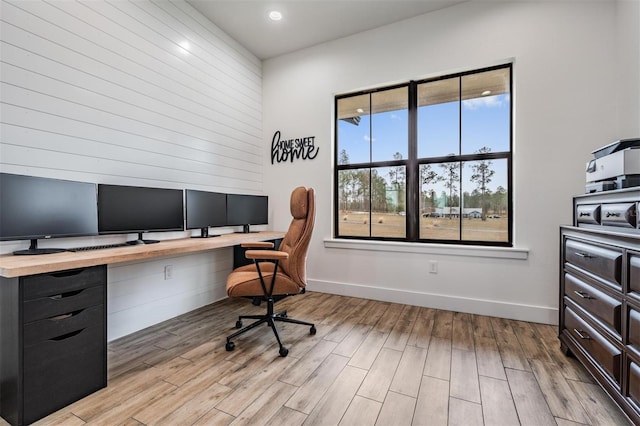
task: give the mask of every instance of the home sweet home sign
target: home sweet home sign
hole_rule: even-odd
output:
[[[296,159],[309,160],[315,159],[319,151],[319,147],[315,145],[315,136],[311,136],[291,139],[281,139],[281,131],[276,131],[273,136],[271,147],[271,164],[289,161],[292,162]]]

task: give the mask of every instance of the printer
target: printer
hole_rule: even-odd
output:
[[[640,186],[640,138],[635,138],[631,139],[622,139],[591,152],[595,157],[587,163],[586,172],[586,182],[585,192],[589,193]]]

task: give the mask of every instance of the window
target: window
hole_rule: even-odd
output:
[[[340,219],[338,235],[361,237],[402,238],[406,237],[406,161],[408,154],[408,86],[403,86],[346,98],[338,102],[338,132],[340,136],[338,162],[340,168],[337,179],[340,188],[338,198]]]
[[[335,237],[447,243],[512,246],[512,213],[511,195],[512,145],[511,64],[480,70],[336,97]]]

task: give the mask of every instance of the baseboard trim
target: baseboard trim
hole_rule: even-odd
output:
[[[547,324],[558,325],[558,308],[512,303],[492,300],[468,298],[457,296],[416,292],[398,289],[369,286],[358,284],[325,281],[309,279],[307,288],[311,291],[383,301],[413,305],[453,311]]]

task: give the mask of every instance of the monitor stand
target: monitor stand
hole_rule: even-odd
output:
[[[248,224],[244,224],[246,225],[242,225],[244,230],[235,232],[233,233],[245,233],[243,234],[250,233],[259,233],[259,231],[251,231],[250,229],[250,225]]]
[[[14,251],[13,254],[16,255],[38,255],[58,253],[67,251],[66,249],[56,248],[37,248],[37,239],[30,239],[30,245],[29,249],[23,250]]]
[[[207,227],[203,228],[201,228],[201,234],[199,235],[194,235],[190,237],[192,238],[207,238],[218,237],[221,235],[217,234],[209,234],[209,228]]]
[[[129,241],[126,242],[127,245],[139,245],[150,244],[159,243],[159,240],[146,240],[142,238],[142,232],[138,232],[138,238],[137,240]]]

